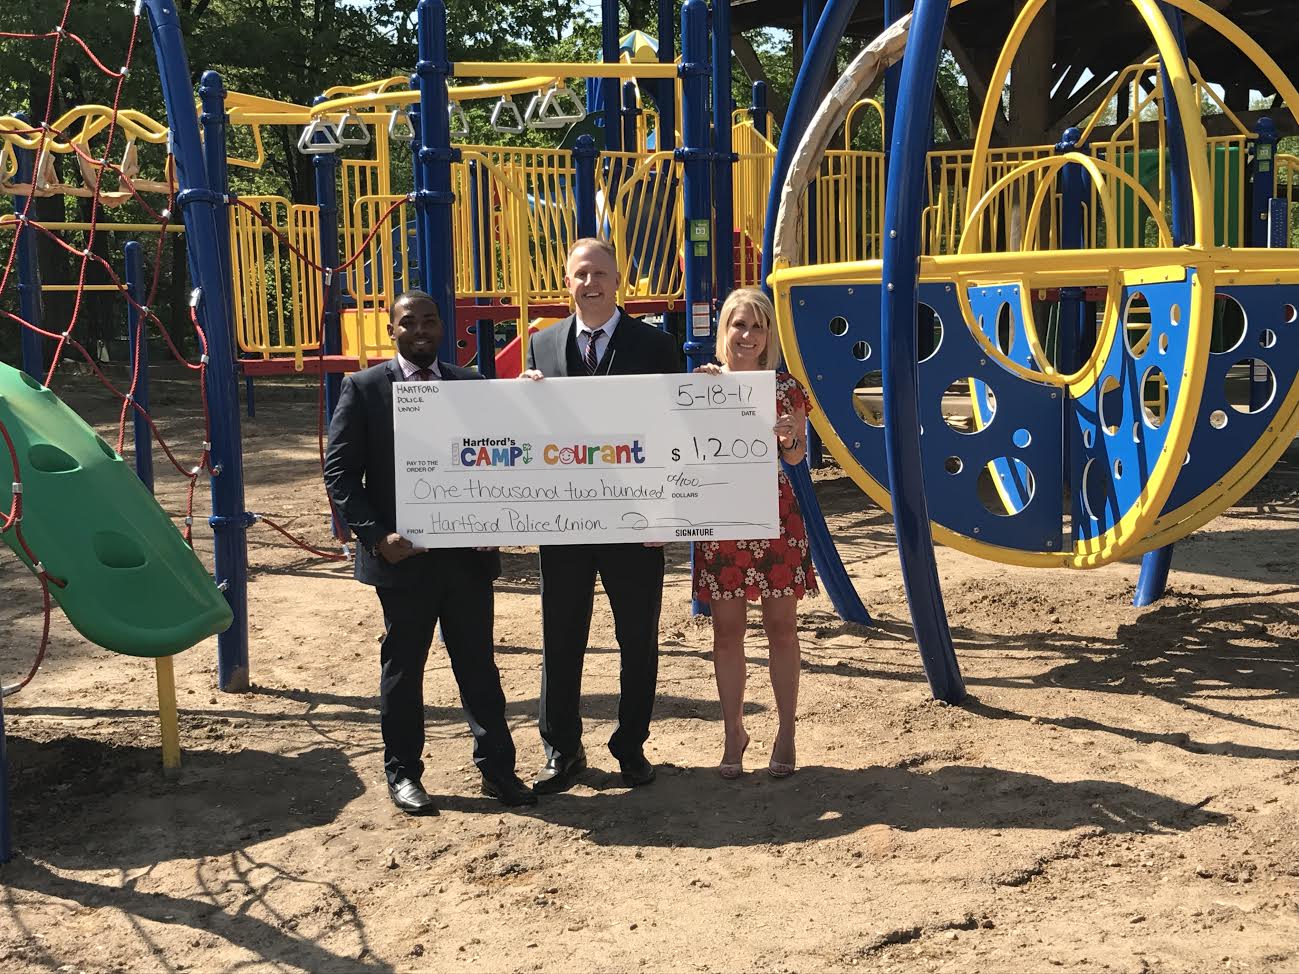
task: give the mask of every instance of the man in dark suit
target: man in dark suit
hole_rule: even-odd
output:
[[[644,755],[656,690],[659,621],[664,573],[663,545],[623,544],[543,545],[540,550],[543,627],[543,669],[539,722],[548,760],[533,784],[537,792],[550,793],[568,790],[588,763],[581,740],[580,691],[584,656],[587,648],[597,572],[601,578],[612,609],[621,662],[618,725],[608,744],[626,783],[634,787],[654,781],[655,771]],[[522,377],[654,374],[680,371],[675,339],[621,310],[615,302],[620,279],[614,249],[597,238],[577,240],[567,256],[565,283],[576,305],[576,314],[534,335],[528,345],[528,369]]]
[[[515,774],[515,749],[505,716],[505,701],[493,655],[493,582],[500,573],[500,558],[496,550],[452,549],[420,550],[396,532],[395,464],[392,386],[394,382],[477,379],[476,372],[436,360],[443,328],[436,303],[422,291],[406,291],[392,306],[388,328],[398,353],[392,360],[345,377],[330,426],[324,478],[333,503],[356,537],[355,578],[376,588],[386,627],[381,649],[381,725],[388,790],[395,805],[409,814],[436,814],[436,807],[422,786],[424,731],[423,673],[436,626],[439,622],[474,742],[474,761],[482,775],[482,792],[508,805],[534,804],[537,797]]]

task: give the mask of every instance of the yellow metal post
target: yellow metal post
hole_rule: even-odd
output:
[[[169,655],[155,659],[163,762],[164,771],[173,772],[179,770],[181,763],[177,703],[175,687],[173,659]]]

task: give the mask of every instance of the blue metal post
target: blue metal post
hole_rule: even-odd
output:
[[[489,208],[487,181],[477,161],[471,161],[468,166],[471,241],[470,239],[473,283],[475,291],[482,291],[482,259],[483,243],[480,232],[483,228],[482,214]],[[477,364],[479,373],[487,378],[496,378],[495,322],[489,319],[477,319],[474,324]],[[485,299],[476,297],[475,304],[485,304]]]
[[[317,206],[320,255],[319,263],[326,268],[322,282],[322,336],[323,350],[326,357],[342,356],[341,318],[341,276],[336,269],[340,261],[338,197],[338,174],[340,166],[336,153],[329,152],[312,155]],[[341,389],[342,376],[336,372],[327,372],[325,379],[325,399],[326,423],[332,417]],[[313,140],[318,143],[326,141],[324,134],[317,134]],[[317,98],[316,103],[325,99]]]
[[[133,409],[133,435],[136,472],[142,483],[152,492],[154,488],[154,473],[152,459],[152,431],[145,417],[150,405],[149,388],[149,361],[147,337],[147,322],[135,305],[127,302],[128,342],[135,376],[133,399],[137,409]],[[124,245],[124,279],[127,292],[135,302],[144,305],[147,296],[142,263],[142,245],[133,239]]]
[[[886,167],[890,156],[890,137],[895,123],[897,110],[897,98],[902,70],[902,64],[900,60],[888,68],[885,74],[885,84],[883,149]],[[884,8],[883,21],[886,28],[900,19],[905,13],[903,0],[884,0]]]
[[[715,295],[719,303],[734,287],[734,251],[733,185],[735,158],[733,151],[732,128],[733,96],[732,91],[731,0],[713,0],[712,8],[713,84],[713,116],[714,150],[713,167],[714,253]]]
[[[800,137],[806,129],[821,98],[822,85],[834,60],[835,52],[848,21],[856,9],[856,0],[829,0],[806,51],[795,82],[777,150],[765,219],[761,279],[765,282],[771,273],[773,240],[781,190]],[[870,616],[853,587],[825,522],[806,465],[800,464],[785,468],[803,515],[816,569],[837,613],[848,622],[871,625]]]
[[[1166,67],[1161,64],[1161,83],[1164,96],[1165,130],[1171,206],[1170,228],[1174,246],[1185,246],[1193,241],[1193,207],[1189,163],[1180,114]],[[1165,593],[1173,554],[1173,546],[1169,545],[1146,553],[1143,557],[1133,602],[1136,607],[1148,606],[1162,598]],[[1182,57],[1188,57],[1181,10],[1161,1],[1159,5],[1171,29]],[[1204,241],[1204,245],[1211,245],[1214,241]]]
[[[418,7],[418,40],[419,58],[416,69],[420,99],[420,124],[415,142],[416,152],[417,188],[415,194],[418,245],[422,286],[435,299],[444,325],[443,341],[439,354],[443,361],[456,362],[456,315],[454,287],[452,206],[455,198],[451,188],[451,164],[458,154],[452,147],[449,126],[447,79],[453,69],[447,58],[446,10],[443,0],[420,0]]]
[[[818,237],[819,233],[818,188],[814,178],[807,187],[804,216],[807,232],[807,262],[814,265],[819,259]],[[804,42],[804,56],[805,60],[820,17],[825,8],[825,0],[803,0],[802,15],[802,27]],[[810,469],[821,469],[824,464],[824,446],[810,420],[807,425],[807,449],[804,461]],[[823,87],[826,79],[822,78],[818,87]]]
[[[620,86],[617,78],[597,79],[601,90],[605,144],[606,151],[623,151],[620,117]],[[620,60],[619,7],[618,0],[601,0],[602,60],[606,63],[616,63]]]
[[[10,817],[11,813],[9,794],[9,773],[7,753],[7,741],[5,728],[3,699],[0,695],[0,865],[7,863],[13,858]]]
[[[588,134],[578,136],[573,150],[574,168],[574,181],[576,212],[576,233],[579,238],[596,236],[596,183],[595,179],[596,163],[599,153],[593,137]]]
[[[1087,308],[1084,288],[1070,286],[1059,289],[1057,329],[1056,369],[1065,374],[1073,374],[1082,364],[1082,348]],[[1068,163],[1059,172],[1058,185],[1061,198],[1060,249],[1081,250],[1085,244],[1085,206],[1088,175],[1082,164]],[[1055,147],[1056,154],[1085,151],[1079,143],[1082,135],[1077,127],[1068,127]],[[1072,458],[1069,436],[1062,438],[1061,466],[1067,477],[1072,476]]]
[[[760,80],[752,83],[751,90],[750,118],[755,129],[765,138],[770,138],[770,113],[768,99],[768,91],[766,83]]]
[[[322,281],[322,346],[326,360],[342,355],[341,315],[341,276],[336,269],[340,261],[338,195],[339,160],[335,151],[312,155],[318,213],[319,263],[326,268]],[[342,374],[327,370],[322,379],[324,386],[325,424],[329,424],[341,392]],[[346,524],[335,511],[330,518],[333,537],[344,540],[351,536]],[[327,141],[323,133],[318,133],[312,140],[318,144]],[[314,103],[326,100],[321,96]]]
[[[636,152],[640,149],[637,144],[636,121],[640,111],[637,106],[637,85],[634,81],[628,80],[621,85],[622,121],[623,130],[622,143],[626,152]]]
[[[201,107],[200,123],[203,136],[204,163],[210,189],[225,196],[229,195],[227,138],[229,117],[224,108],[225,92],[220,72],[208,70],[200,78],[199,96]],[[226,282],[228,307],[233,308],[231,253],[228,221],[220,221],[218,225],[218,241],[222,270],[222,280]],[[244,374],[246,411],[250,418],[255,417],[254,377]],[[237,361],[239,354],[236,336],[231,332],[232,354]]]
[[[1083,335],[1085,308],[1085,290],[1078,287],[1062,287],[1059,294],[1058,348],[1056,366],[1059,371],[1066,374],[1076,371],[1081,365],[1080,349]],[[1084,205],[1086,200],[1087,172],[1081,164],[1072,163],[1064,166],[1060,172],[1059,183],[1062,200],[1061,229],[1061,248],[1068,250],[1084,249],[1085,241]],[[1063,132],[1061,140],[1055,147],[1056,154],[1085,151],[1079,143],[1082,133],[1077,127],[1070,127]]]
[[[228,116],[224,104],[226,94],[220,73],[209,69],[200,78],[199,95],[202,111],[200,119],[203,138],[204,163],[210,189],[227,197],[229,192],[227,149]],[[232,307],[233,301],[229,220],[220,220],[217,231],[222,278],[226,285],[227,301]],[[233,354],[237,355],[237,344],[231,334]]]
[[[687,0],[682,9],[682,62],[679,69],[682,80],[682,147],[675,151],[676,158],[682,161],[684,213],[687,230],[684,243],[686,324],[685,352],[687,372],[711,360],[715,349],[713,329],[712,222],[707,94],[709,73],[708,8],[704,0]],[[708,605],[692,598],[692,615],[710,615]],[[692,547],[692,567],[695,555]]]
[[[675,148],[676,140],[675,135],[676,125],[675,84],[669,79],[664,79],[658,82],[659,95],[656,100],[659,116],[659,126],[656,136],[655,151],[670,151]],[[658,0],[658,59],[659,63],[672,64],[675,60],[675,21],[673,0]]]
[[[1277,148],[1276,123],[1268,117],[1260,117],[1256,124],[1258,138],[1251,143],[1253,149],[1249,165],[1250,230],[1248,246],[1265,247],[1270,246],[1269,233],[1269,208],[1271,199],[1276,195],[1275,157]]]
[[[688,318],[687,336],[684,345],[688,371],[710,360],[714,349],[712,302],[713,298],[710,176],[709,165],[707,95],[709,73],[708,10],[704,0],[687,0],[682,9],[682,62],[679,70],[683,80],[682,147],[676,150],[676,157],[683,162],[684,213],[687,229],[685,244],[685,295]]]
[[[892,161],[887,180],[881,299],[883,392],[885,423],[885,449],[899,552],[916,638],[933,696],[954,704],[966,695],[952,644],[939,582],[925,491],[920,442],[916,326],[921,217],[924,204],[931,117],[948,0],[917,0],[898,93],[897,123],[892,134]]]
[[[249,684],[247,620],[247,562],[246,529],[251,520],[244,507],[244,482],[235,366],[232,356],[231,318],[228,303],[229,286],[222,278],[219,228],[228,219],[223,195],[208,186],[188,64],[176,8],[169,0],[142,0],[150,20],[171,133],[179,192],[176,198],[185,222],[190,275],[195,285],[196,312],[208,338],[208,396],[212,427],[210,461],[212,466],[211,495],[216,579],[234,613],[233,625],[218,637],[218,687],[225,691],[245,691]]]
[[[1269,232],[1271,201],[1275,193],[1275,169],[1274,165],[1277,143],[1275,123],[1270,118],[1262,117],[1257,122],[1258,137],[1252,144],[1253,151],[1250,158],[1248,180],[1252,214],[1249,223],[1251,232],[1250,247],[1268,247],[1274,245]],[[1252,412],[1263,408],[1272,392],[1269,373],[1261,369],[1252,370],[1249,403]]]
[[[818,238],[817,187],[814,177],[807,186],[804,216],[808,243],[807,258],[808,264],[814,264],[818,262],[817,242]],[[824,10],[824,0],[803,0],[802,13],[802,27],[804,42],[803,63],[808,62],[819,19]],[[818,78],[814,88],[814,105],[819,104],[823,87],[829,70]],[[829,66],[833,66],[835,62],[832,55]]]
[[[38,235],[29,226],[14,229],[18,235],[16,256],[20,315],[27,322],[37,327],[43,326],[43,302],[38,250]],[[39,382],[45,382],[44,343],[41,335],[23,326],[20,335],[23,370]],[[17,183],[34,184],[35,150],[15,147],[16,172],[15,179]],[[15,196],[13,213],[25,217],[30,216],[29,209],[34,206],[35,197]],[[18,118],[26,122],[26,115],[20,114]]]

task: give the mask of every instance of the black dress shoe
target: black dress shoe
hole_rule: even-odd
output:
[[[506,806],[528,806],[537,804],[537,794],[513,773],[504,776],[483,774],[481,789],[483,795],[496,799]]]
[[[625,784],[631,787],[646,785],[654,781],[656,777],[656,769],[642,754],[628,760],[620,761],[621,776]]]
[[[578,775],[587,768],[587,758],[583,747],[579,747],[578,751],[569,757],[557,753],[552,755],[534,780],[533,787],[537,794],[552,794],[566,791],[575,783]]]
[[[438,815],[438,809],[419,781],[414,779],[404,778],[388,785],[388,790],[393,803],[402,811],[411,815]]]

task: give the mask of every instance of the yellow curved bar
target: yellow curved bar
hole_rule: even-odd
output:
[[[1055,281],[1086,285],[1116,266],[1128,274],[1157,271],[1170,266],[1217,264],[1235,266],[1241,257],[1240,252],[1219,248],[1207,251],[1196,248],[1157,249],[1145,248],[1137,250],[1104,249],[1060,252],[1013,252],[966,255],[922,255],[920,259],[921,280],[944,282],[959,274],[984,282],[1004,281],[1016,274],[1038,287],[1053,286]],[[878,279],[881,263],[879,259],[797,267],[779,261],[768,280],[774,285],[845,283]]]
[[[402,90],[398,91],[381,91],[349,95],[323,102],[306,110],[304,123],[314,117],[332,115],[369,108],[379,108],[416,104],[420,98],[418,90]],[[457,102],[479,99],[505,97],[530,93],[546,89],[558,83],[558,78],[553,76],[529,76],[513,81],[454,87],[447,89],[450,99]]]
[[[861,98],[850,107],[843,125],[844,133],[844,147],[845,151],[851,151],[851,137],[857,114],[868,107],[873,108],[879,117],[885,146],[887,143],[888,134],[885,130],[885,116],[883,108],[875,98]]]
[[[307,110],[307,120],[324,115],[337,115],[347,111],[356,111],[369,108],[383,110],[391,106],[400,106],[414,104],[419,101],[419,92],[414,90],[400,91],[376,92],[346,96],[321,103]]]
[[[1151,533],[1174,487],[1184,461],[1199,413],[1209,352],[1217,271],[1212,265],[1196,267],[1192,283],[1191,305],[1188,315],[1188,354],[1182,365],[1182,385],[1176,408],[1170,417],[1167,438],[1153,470],[1148,474],[1143,491],[1128,513],[1105,534],[1089,542],[1076,544],[1070,561],[1074,567],[1087,568],[1099,566],[1136,552]]]
[[[156,233],[162,232],[173,233],[185,233],[185,228],[182,223],[160,224],[138,223],[117,223],[106,221],[91,223],[80,221],[61,221],[57,222],[42,222],[41,226],[47,230],[58,231],[88,231],[92,229],[101,232]],[[0,230],[8,230],[20,225],[22,222],[10,216],[0,218]],[[110,290],[119,290],[115,284],[102,286]],[[97,286],[87,285],[86,290],[94,290]],[[47,288],[57,288],[57,285],[42,285]]]
[[[227,165],[253,169],[260,169],[265,162],[266,156],[264,144],[261,132],[261,126],[250,123],[249,127],[251,131],[256,155],[250,160],[227,155]]]
[[[1054,175],[1054,171],[1070,163],[1077,163],[1085,167],[1099,186],[1104,186],[1104,178],[1097,160],[1083,153],[1071,152],[1064,154],[1027,160],[1005,174],[979,197],[967,214],[957,251],[957,255],[967,255],[980,252],[969,249],[977,245],[973,231],[977,229],[976,223],[1001,190],[1014,181],[1039,169],[1050,169],[1049,175]],[[1099,193],[1107,225],[1113,227],[1116,223],[1112,200],[1105,194]]]
[[[1118,306],[1118,286],[1117,275],[1111,275],[1107,290],[1106,306],[1102,319],[1103,323],[1096,346],[1088,360],[1076,371],[1064,377],[1064,381],[1069,384],[1073,395],[1077,396],[1089,389],[1099,374],[1100,350],[1107,347],[1121,315]],[[1129,188],[1135,190],[1139,200],[1147,207],[1156,221],[1163,247],[1172,248],[1172,235],[1161,210],[1153,198],[1134,176],[1103,160],[1097,158],[1094,162]],[[1032,309],[1029,289],[1022,281],[1019,293],[1022,319],[1025,323],[1025,334],[1035,358],[1045,373],[1052,375],[1059,374],[1041,346]],[[1036,242],[1040,209],[1053,184],[1048,178],[1039,182],[1025,225],[1027,229],[1023,248],[1029,251]],[[1097,185],[1103,187],[1103,180],[1096,180]],[[1072,153],[1056,157],[1064,159]]]
[[[1140,201],[1147,207],[1156,223],[1160,235],[1161,247],[1172,247],[1172,234],[1161,208],[1150,193],[1135,176],[1105,160],[1097,158],[1092,160],[1106,172],[1116,178],[1135,193]],[[1044,179],[1039,183],[1025,225],[1028,229],[1022,250],[1034,249],[1026,245],[1030,243],[1036,244],[1038,231],[1038,217],[1041,207],[1052,187],[1051,183]],[[1082,158],[1092,158],[1083,154]]]
[[[538,76],[522,78],[516,81],[488,83],[476,85],[449,87],[449,95],[452,101],[461,101],[502,97],[529,93],[550,87],[559,83],[559,78]]]
[[[1166,20],[1153,0],[1132,0],[1152,35],[1171,84],[1180,111],[1190,170],[1196,246],[1212,246],[1213,236],[1212,184],[1208,168],[1207,143],[1194,84]],[[994,115],[999,110],[1000,100],[1014,60],[1030,27],[1047,0],[1027,0],[1014,22],[991,76],[974,142],[974,153],[971,165],[967,215],[974,199],[982,197]],[[1175,0],[1173,4],[1199,17],[1200,0]]]
[[[1261,70],[1275,89],[1297,123],[1299,123],[1299,90],[1271,56],[1255,41],[1238,26],[1217,10],[1200,0],[1167,0],[1170,4],[1197,18],[1236,46],[1255,66]]]
[[[1188,160],[1193,208],[1194,243],[1201,246],[1212,246],[1214,241],[1214,218],[1213,181],[1209,170],[1207,137],[1202,120],[1200,102],[1196,92],[1196,86],[1166,18],[1154,0],[1133,0],[1152,33],[1168,80],[1171,84],[1178,107]]]
[[[1050,363],[1037,337],[1028,300],[1028,283],[1020,278],[1021,313],[1030,347],[1042,371],[1032,370],[1006,356],[975,323],[975,316],[968,297],[968,281],[958,273],[958,300],[968,329],[985,354],[1006,369],[1022,379],[1064,386],[1094,366],[1095,361],[1109,345],[1101,339],[1111,332],[1112,319],[1116,316],[1116,302],[1108,295],[1102,330],[1091,357],[1078,371],[1069,376],[1061,376]],[[1042,179],[1042,186],[1049,185],[1048,180],[1057,170],[1070,163],[1082,164],[1092,176],[1098,186],[1103,188],[1105,180],[1096,159],[1081,153],[1069,153],[1061,155],[1028,160],[1002,176],[979,199],[967,217],[956,256],[975,258],[985,256],[969,249],[978,246],[976,235],[979,220],[988,207],[1006,186],[1037,170],[1048,170],[1047,178]],[[1115,226],[1113,201],[1102,191],[1100,197],[1107,225]],[[1057,261],[1062,264],[1068,261],[1068,257],[1056,257]]]
[[[116,115],[111,107],[100,105],[84,105],[70,110],[51,123],[51,128],[63,134],[61,138],[38,133],[34,135],[19,134],[33,130],[33,124],[11,116],[0,116],[0,139],[22,148],[36,150],[41,149],[62,154],[73,153],[77,144],[83,146],[112,124],[115,116],[118,129],[129,139],[135,139],[152,144],[164,144],[168,138],[168,128],[145,114],[133,109],[117,110]],[[68,134],[68,129],[81,121],[81,130],[74,136]]]
[[[399,85],[403,86],[403,89],[409,86],[409,76],[403,76],[399,75],[349,86],[345,85],[338,85],[329,87],[322,93],[325,98],[330,99],[340,96],[371,93],[381,93]]]
[[[255,117],[267,124],[306,124],[310,119],[310,109],[305,106],[266,97],[253,95],[242,92],[230,91],[226,97],[226,109],[232,124],[243,124],[250,118]]]
[[[456,62],[453,66],[453,76],[487,78],[529,77],[539,75],[562,78],[616,78],[630,80],[645,78],[676,79],[678,75],[678,66],[674,63],[532,62],[507,63],[503,62]]]

